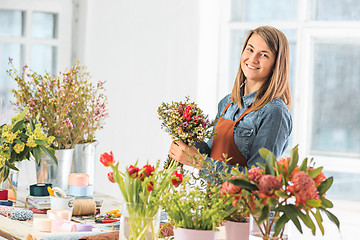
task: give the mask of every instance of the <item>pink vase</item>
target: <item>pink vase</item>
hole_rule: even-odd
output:
[[[190,229],[180,228],[176,228],[174,231],[174,239],[177,240],[216,240],[216,238],[217,232],[212,230],[200,230]]]
[[[249,223],[237,222],[229,221],[227,221],[224,223],[226,236],[226,240],[248,240],[249,238]]]

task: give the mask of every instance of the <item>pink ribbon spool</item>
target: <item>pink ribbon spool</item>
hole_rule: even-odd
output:
[[[5,201],[9,200],[8,199],[8,190],[2,189],[0,191],[0,200]]]
[[[84,173],[70,173],[68,179],[68,185],[75,186],[89,186],[89,175]]]

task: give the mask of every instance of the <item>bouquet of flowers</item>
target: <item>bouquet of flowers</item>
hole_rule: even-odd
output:
[[[18,169],[15,165],[16,162],[20,162],[26,159],[29,160],[31,155],[35,158],[36,163],[39,165],[41,153],[45,152],[51,159],[57,163],[57,160],[54,154],[54,151],[49,148],[56,137],[48,136],[42,131],[41,124],[36,121],[31,120],[26,120],[25,116],[28,110],[26,109],[12,119],[10,124],[4,124],[0,126],[0,137],[1,135],[0,144],[0,183],[7,180],[11,169],[18,171]]]
[[[157,231],[155,230],[154,221],[152,221],[159,210],[161,199],[165,193],[170,191],[171,188],[179,186],[183,180],[183,176],[176,171],[175,172],[176,167],[173,163],[166,169],[159,169],[159,160],[155,167],[151,165],[147,164],[141,168],[137,168],[137,161],[134,165],[130,165],[124,173],[118,170],[119,162],[115,163],[112,151],[111,152],[101,154],[100,159],[104,166],[112,168],[112,172],[109,172],[108,177],[111,182],[115,182],[118,184],[124,198],[124,211],[122,214],[122,223],[126,222],[126,224],[120,228],[120,236],[125,235],[126,239],[136,240],[149,239],[156,239]]]
[[[290,158],[281,158],[277,160],[273,154],[268,150],[264,148],[259,150],[260,154],[266,161],[265,166],[252,168],[236,178],[229,180],[229,183],[241,188],[241,194],[240,201],[244,202],[258,226],[263,239],[283,239],[285,224],[290,220],[294,223],[298,230],[302,233],[302,228],[300,224],[300,220],[315,234],[316,228],[311,216],[312,215],[316,221],[323,235],[324,234],[321,213],[325,213],[333,223],[334,222],[339,229],[339,220],[327,209],[333,207],[333,203],[324,197],[327,191],[331,186],[333,181],[332,177],[326,178],[322,171],[323,167],[314,168],[311,164],[312,160],[309,163],[307,158],[298,166],[298,146],[292,149]]]
[[[95,134],[96,130],[102,129],[104,124],[104,119],[109,115],[106,108],[107,98],[103,93],[104,89],[104,82],[99,81],[95,86],[90,81],[90,75],[86,67],[79,64],[56,76],[48,73],[41,75],[31,71],[27,65],[23,66],[22,73],[17,71],[12,64],[12,59],[9,59],[11,68],[7,72],[17,83],[18,89],[13,91],[16,100],[13,104],[20,110],[27,108],[29,109],[28,118],[33,119],[40,115],[39,120],[47,134],[57,137],[51,146],[56,149],[65,149],[72,148],[78,143],[91,142],[95,140]]]
[[[208,120],[208,115],[205,115],[201,109],[195,103],[190,101],[190,97],[186,96],[186,100],[183,102],[172,102],[171,104],[163,103],[159,106],[158,110],[159,119],[162,120],[161,128],[165,128],[168,133],[172,136],[174,141],[181,141],[185,143],[189,146],[194,146],[196,142],[200,142],[210,138],[214,135],[212,128],[216,122]],[[172,160],[169,156],[166,162],[165,161],[165,166],[168,166]]]

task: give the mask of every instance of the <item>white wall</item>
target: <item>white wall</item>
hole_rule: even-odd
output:
[[[141,167],[148,159],[152,164],[158,159],[165,160],[170,142],[170,137],[160,127],[160,121],[157,117],[157,107],[164,101],[168,102],[182,100],[186,94],[195,100],[197,81],[199,29],[199,3],[195,0],[133,0],[129,1],[108,0],[104,1],[87,1],[86,10],[81,9],[87,20],[82,30],[85,35],[83,45],[84,53],[81,57],[82,63],[87,65],[95,80],[106,80],[107,95],[109,99],[109,111],[110,115],[103,130],[99,132],[97,154],[112,150],[116,159],[121,162],[122,171],[127,166],[134,163],[139,158]],[[106,175],[109,170],[97,161],[96,166],[95,191],[119,197],[120,193],[118,186],[109,182]]]

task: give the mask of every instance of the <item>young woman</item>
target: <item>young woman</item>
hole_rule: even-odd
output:
[[[215,127],[216,135],[207,144],[203,143],[191,148],[181,142],[173,142],[170,147],[169,153],[172,158],[186,165],[198,167],[198,163],[191,157],[199,152],[209,154],[206,160],[215,163],[224,160],[223,153],[232,158],[227,164],[234,165],[238,164],[241,171],[245,167],[251,167],[265,161],[259,154],[259,148],[266,148],[273,152],[276,157],[282,156],[288,145],[292,128],[292,119],[289,111],[291,100],[289,82],[289,48],[287,39],[281,31],[273,27],[263,26],[250,31],[245,42],[242,52],[239,68],[231,94],[224,97],[218,104],[218,121]]]

